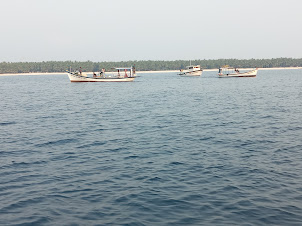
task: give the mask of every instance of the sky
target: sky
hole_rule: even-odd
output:
[[[302,0],[296,0],[136,0],[0,0],[0,25],[1,31],[0,40],[0,62],[26,62],[57,61],[91,61],[95,62],[110,61],[149,60],[187,60],[233,58],[244,59],[257,58],[255,59],[285,57],[302,58]]]

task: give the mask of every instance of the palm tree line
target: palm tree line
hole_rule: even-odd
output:
[[[75,70],[81,67],[83,71],[95,72],[99,71],[103,68],[108,71],[115,67],[124,67],[135,66],[138,71],[147,71],[170,70],[176,70],[183,69],[190,64],[190,61],[186,60],[163,61],[145,60],[140,60],[136,61],[105,62],[79,61],[54,61],[32,62],[0,62],[0,73],[20,73],[39,72],[43,73],[58,72],[65,72],[71,68]],[[218,68],[224,65],[228,65],[239,68],[257,68],[292,67],[302,67],[302,58],[274,58],[270,59],[213,59],[193,60],[191,61],[192,65],[200,65],[204,69],[213,69]]]

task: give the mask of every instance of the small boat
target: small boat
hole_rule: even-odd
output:
[[[105,72],[104,68],[100,73],[93,73],[93,77],[88,77],[87,74],[82,73],[80,69],[80,71],[70,72],[72,71],[68,72],[68,76],[71,82],[132,82],[135,78],[136,75],[134,67],[121,67],[119,68],[113,68],[118,72],[113,72],[105,73]]]
[[[203,71],[201,67],[199,66],[201,65],[194,65],[196,66],[190,64],[190,66],[188,66],[187,65],[186,70],[181,69],[179,74],[178,75],[185,77],[197,76],[201,76],[202,75],[202,71]]]
[[[236,68],[230,67],[222,67],[220,68],[218,73],[219,77],[256,77],[258,70],[258,68],[254,69],[249,71],[241,72]]]

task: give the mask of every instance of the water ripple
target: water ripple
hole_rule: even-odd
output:
[[[3,98],[0,104],[2,111],[0,138],[0,225],[196,225],[302,225],[302,172],[301,141],[302,133],[301,75],[299,70],[280,71],[260,71],[257,79],[217,79],[215,72],[206,72],[204,77],[193,79],[180,78],[174,74],[145,74],[132,84],[71,84],[65,76],[45,76],[41,79],[30,79],[23,77],[0,77]]]

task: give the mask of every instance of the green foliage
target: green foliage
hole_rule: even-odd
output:
[[[145,61],[132,61],[110,62],[96,62],[88,61],[84,62],[74,61],[63,61],[29,62],[0,62],[0,73],[17,73],[40,72],[66,72],[70,67],[74,70],[78,70],[81,66],[83,71],[96,72],[104,68],[108,71],[112,70],[113,67],[127,67],[135,65],[138,71],[165,70],[176,70],[183,69],[191,63],[185,60],[165,61],[154,61],[149,60]],[[260,68],[283,67],[302,67],[302,58],[274,58],[272,59],[226,59],[194,60],[190,62],[194,65],[201,65],[202,68],[207,69],[213,69],[225,65],[229,65],[233,67],[244,68],[254,68],[258,67]]]

